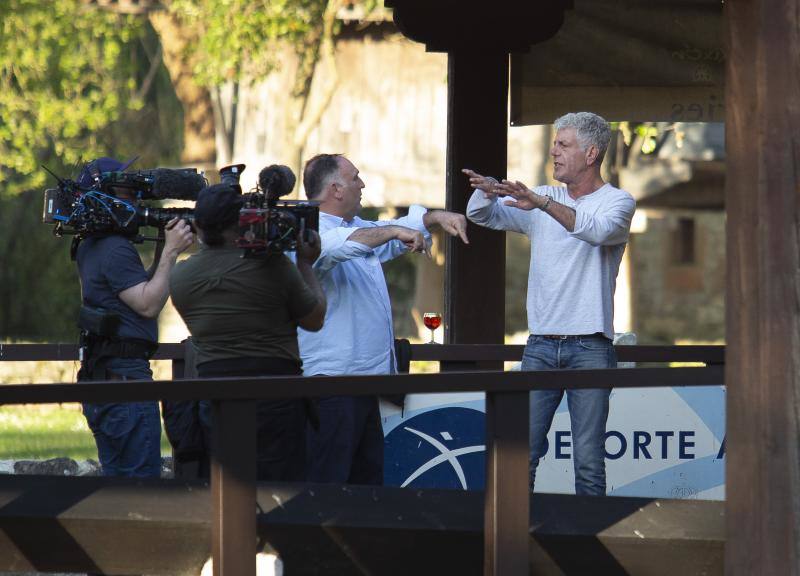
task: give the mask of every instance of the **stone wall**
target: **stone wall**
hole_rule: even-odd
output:
[[[633,309],[633,324],[640,344],[671,344],[679,341],[721,342],[724,338],[725,324],[725,215],[721,212],[670,212],[649,212],[646,231],[633,235],[629,246],[632,261]]]

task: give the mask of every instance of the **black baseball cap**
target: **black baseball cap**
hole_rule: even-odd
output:
[[[206,230],[222,230],[239,221],[239,212],[243,204],[243,196],[229,184],[217,184],[202,189],[199,194],[194,208],[194,221],[199,228]]]

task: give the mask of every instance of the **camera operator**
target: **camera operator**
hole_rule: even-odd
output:
[[[281,252],[257,258],[242,258],[243,250],[237,246],[239,213],[244,201],[242,195],[229,184],[219,184],[201,190],[195,208],[195,222],[201,247],[199,252],[176,266],[171,275],[170,290],[174,304],[190,331],[197,351],[197,374],[202,377],[302,374],[297,338],[297,326],[315,332],[322,327],[326,311],[326,298],[312,270],[312,264],[320,254],[320,241],[316,232],[307,230],[308,238],[297,238],[297,266]],[[257,475],[260,480],[305,480],[305,460],[307,405],[302,399],[281,399],[257,402]],[[201,402],[200,419],[206,427],[209,423],[207,402]]]
[[[158,246],[150,274],[146,271],[130,237],[116,233],[85,238],[77,247],[76,257],[82,292],[81,327],[83,331],[83,358],[78,380],[108,380],[153,379],[148,360],[158,347],[157,317],[167,300],[169,274],[179,254],[193,244],[193,234],[189,225],[181,220],[174,219],[165,227],[163,244]],[[104,476],[159,477],[161,469],[160,437],[162,430],[157,402],[133,402],[129,403],[83,404],[83,411],[94,436]],[[123,171],[127,166],[112,158],[101,158],[85,165],[77,182],[84,188],[92,187],[94,175],[100,172]],[[120,200],[133,203],[137,200],[131,191],[124,189],[111,189],[112,193]],[[95,324],[87,324],[86,318],[96,318]]]

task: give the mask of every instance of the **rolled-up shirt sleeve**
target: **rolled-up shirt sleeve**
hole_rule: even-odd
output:
[[[373,226],[384,226],[393,225],[400,226],[421,232],[427,246],[431,245],[431,233],[425,228],[423,217],[427,213],[427,209],[420,205],[411,205],[407,215],[397,219],[383,220],[372,222]],[[386,262],[407,252],[407,247],[400,240],[393,240],[373,249],[381,262]]]
[[[626,194],[609,205],[600,213],[586,209],[579,204],[576,208],[575,226],[571,235],[594,246],[608,246],[621,244],[628,241],[632,218],[636,208],[635,201],[631,196]]]
[[[421,232],[425,235],[426,240],[430,238],[430,232],[425,228],[423,219],[425,214],[427,213],[427,209],[423,206],[414,204],[409,207],[409,210],[407,215],[397,219],[389,221],[389,223],[404,226]]]
[[[337,227],[326,231],[320,234],[321,242],[321,250],[320,255],[313,265],[314,270],[320,274],[324,274],[334,268],[338,263],[352,259],[364,257],[372,253],[373,249],[361,243],[349,240],[350,236],[361,228],[357,227]]]

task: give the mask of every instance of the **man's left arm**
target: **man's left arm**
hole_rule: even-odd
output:
[[[569,232],[574,232],[576,221],[576,210],[556,201],[552,197],[542,194],[538,194],[519,181],[513,182],[506,180],[496,185],[496,189],[514,199],[503,202],[507,206],[526,211],[537,209],[544,211],[562,225]]]
[[[429,232],[424,225],[424,218],[427,213],[427,209],[419,205],[411,205],[406,216],[394,219],[371,221],[357,220],[358,225],[364,227],[374,227],[399,226],[417,231],[422,233],[426,248],[430,246],[431,241],[431,237]],[[404,254],[409,250],[403,242],[396,240],[392,240],[373,248],[374,254],[378,257],[381,262],[386,262]]]
[[[628,241],[632,218],[635,211],[635,201],[629,194],[622,194],[595,214],[579,206],[575,213],[575,224],[571,235],[594,246],[609,246],[618,245]]]
[[[376,226],[397,225],[416,230],[422,233],[427,246],[430,246],[431,239],[430,230],[438,226],[453,236],[459,236],[464,242],[468,243],[466,231],[466,219],[464,215],[440,210],[428,210],[419,205],[410,205],[408,215],[396,219],[371,222]],[[406,252],[408,247],[397,241],[392,241],[374,250],[382,262],[390,260]]]
[[[628,194],[623,192],[599,211],[591,212],[584,209],[579,205],[576,210],[558,202],[549,196],[537,194],[520,182],[505,181],[497,187],[517,201],[506,204],[522,210],[540,209],[558,222],[573,236],[594,246],[605,245],[617,245],[627,241],[632,218],[635,211],[635,200]]]
[[[160,312],[169,296],[169,275],[177,260],[177,256],[188,248],[193,243],[194,235],[189,225],[183,220],[173,219],[167,224],[165,233],[166,237],[165,246],[154,271],[148,280],[123,290],[118,293],[119,298],[136,313],[146,318],[156,318]]]

